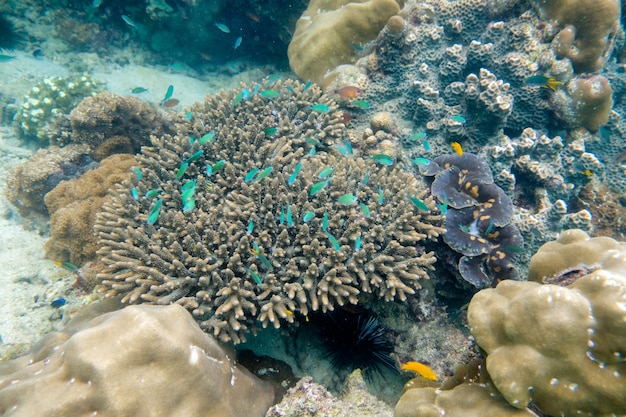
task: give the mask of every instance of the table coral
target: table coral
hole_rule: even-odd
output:
[[[416,292],[435,260],[434,253],[425,251],[423,244],[442,233],[434,202],[425,187],[395,164],[388,166],[352,154],[341,138],[344,131],[337,105],[321,93],[320,87],[289,81],[274,83],[271,90],[257,84],[241,90],[221,93],[191,108],[192,118],[175,136],[153,137],[153,147],[145,147],[139,158],[143,178],[116,187],[113,198],[97,216],[96,227],[102,247],[98,253],[107,270],[99,276],[108,294],[124,294],[124,302],[180,303],[191,311],[204,329],[223,339],[239,342],[258,325],[276,327],[294,320],[294,313],[305,315],[312,311],[327,311],[341,305],[358,303],[360,293],[372,293],[385,300],[403,300]],[[423,199],[426,210],[418,209],[407,196]]]
[[[470,329],[478,345],[487,352],[487,369],[498,391],[515,407],[524,407],[531,402],[548,415],[574,416],[583,415],[606,416],[626,414],[626,362],[624,358],[626,354],[626,318],[623,307],[626,300],[626,244],[616,242],[608,238],[590,238],[584,233],[576,230],[563,232],[557,241],[546,245],[539,250],[531,265],[531,277],[560,283],[566,286],[533,282],[502,281],[495,289],[484,290],[475,295],[469,305],[468,318]],[[589,270],[581,270],[581,260]],[[576,270],[575,276],[567,275]],[[582,255],[574,259],[576,253]]]
[[[0,365],[0,412],[18,417],[39,415],[56,416],[94,415],[105,417],[133,416],[142,417],[157,416],[196,417],[204,414],[219,417],[252,416],[263,417],[274,399],[274,393],[268,385],[235,363],[233,353],[226,350],[214,339],[200,331],[190,315],[180,306],[129,306],[128,308],[99,316],[85,323],[69,323],[67,330],[46,336],[27,356]]]
[[[385,25],[389,18],[399,13],[403,1],[389,0],[362,0],[358,1],[342,0],[312,0],[307,9],[297,22],[295,31],[288,49],[289,61],[291,68],[300,78],[328,85],[329,80],[325,80],[326,73],[340,65],[355,62],[357,57],[354,45],[366,43],[376,38],[379,32]]]
[[[93,229],[95,214],[102,206],[109,190],[113,188],[114,184],[119,183],[135,174],[130,171],[130,167],[138,165],[132,155],[114,155],[102,161],[99,167],[87,172],[80,177],[61,183],[51,191],[45,195],[44,201],[50,215],[50,227],[51,239],[46,242],[45,248],[46,256],[55,261],[68,261],[76,265],[81,265],[87,261],[95,259],[97,244]]]

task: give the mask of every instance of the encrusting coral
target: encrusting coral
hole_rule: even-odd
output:
[[[180,303],[193,313],[202,328],[225,340],[239,342],[258,325],[279,327],[282,323],[294,321],[294,314],[333,310],[334,306],[359,303],[359,293],[372,293],[385,300],[404,300],[418,289],[435,261],[434,253],[426,253],[423,243],[437,238],[442,231],[432,198],[418,180],[402,171],[386,154],[366,159],[353,154],[352,145],[341,141],[344,131],[337,105],[321,93],[320,87],[287,81],[273,84],[271,90],[256,84],[242,90],[219,94],[191,107],[191,120],[182,122],[176,136],[153,137],[153,147],[145,147],[138,157],[142,177],[116,187],[114,196],[98,215],[95,228],[102,246],[98,253],[107,268],[100,276],[107,294],[124,294],[124,302]],[[414,202],[420,199],[425,208],[419,209]]]
[[[532,259],[529,276],[532,280],[551,283],[503,281],[496,288],[480,291],[471,300],[468,311],[468,322],[476,343],[487,352],[486,364],[489,374],[497,390],[515,407],[524,408],[531,402],[542,412],[549,415],[568,416],[590,415],[599,416],[626,415],[626,315],[624,309],[626,301],[626,245],[605,237],[591,238],[580,230],[569,230],[562,233],[556,241],[543,246]]]
[[[49,334],[36,345],[31,353],[0,365],[0,413],[17,417],[46,416],[72,416],[85,415],[105,417],[137,416],[192,417],[207,415],[218,417],[252,416],[263,417],[274,400],[274,389],[234,362],[234,354],[221,346],[216,340],[199,330],[197,325],[181,306],[133,306],[98,316],[86,322],[74,321],[69,323],[64,331]]]
[[[78,178],[63,182],[44,196],[44,201],[50,215],[50,227],[51,239],[46,242],[45,247],[46,256],[55,261],[69,261],[76,265],[81,265],[87,261],[95,259],[97,246],[96,237],[93,232],[93,227],[95,220],[95,215],[101,207],[109,190],[113,188],[113,184],[120,183],[134,174],[129,169],[138,164],[132,155],[114,155],[101,162],[99,167],[89,171]]]
[[[508,279],[519,279],[519,274],[512,262],[516,255],[523,248],[523,239],[515,226],[510,224],[513,208],[511,199],[494,182],[489,166],[474,154],[466,153],[462,155],[442,155],[431,161],[423,161],[418,164],[421,174],[435,177],[431,187],[433,195],[443,204],[439,207],[445,212],[446,226],[444,241],[455,251],[462,254],[458,264],[461,276],[477,288],[484,288],[499,280]]]

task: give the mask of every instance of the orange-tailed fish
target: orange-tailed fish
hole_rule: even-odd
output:
[[[462,145],[458,142],[453,142],[452,141],[451,146],[458,155],[461,156],[463,155],[463,150]]]
[[[563,82],[556,79],[557,78],[542,76],[544,75],[537,75],[528,77],[524,81],[525,85],[538,86],[551,89],[553,91],[557,91],[558,86],[563,84]]]
[[[413,371],[417,373],[424,378],[430,380],[437,381],[437,376],[435,372],[429,367],[419,362],[410,361],[401,365],[401,370]]]
[[[335,90],[335,94],[336,94],[345,99],[354,99],[359,97],[363,92],[363,90],[355,86],[346,86],[339,89]]]

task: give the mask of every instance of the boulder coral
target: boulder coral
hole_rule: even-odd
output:
[[[204,415],[219,417],[251,416],[263,417],[274,399],[274,393],[271,387],[237,364],[233,354],[208,335],[202,332],[187,312],[180,306],[145,306],[129,306],[118,311],[101,315],[82,323],[70,322],[66,330],[48,335],[36,345],[30,354],[0,365],[0,414],[18,417],[49,416],[148,417],[152,416],[175,417],[193,417]]]
[[[316,87],[289,80],[272,84],[221,93],[191,107],[192,118],[180,126],[177,136],[152,137],[153,147],[144,147],[138,158],[142,175],[115,187],[112,198],[97,216],[95,228],[100,240],[99,258],[107,269],[99,276],[108,295],[122,294],[125,303],[181,304],[191,311],[203,329],[226,341],[240,342],[259,326],[279,326],[296,321],[294,316],[320,310],[325,312],[346,304],[358,304],[360,293],[371,293],[384,300],[405,300],[419,289],[436,259],[433,252],[427,252],[424,244],[443,233],[433,199],[419,180],[404,172],[390,156],[380,155],[380,162],[356,155],[350,144],[342,141],[344,130],[338,106]],[[409,197],[423,200],[419,209]]]
[[[332,81],[325,79],[327,73],[342,64],[354,63],[357,59],[357,51],[354,45],[360,45],[374,40],[387,23],[390,17],[398,14],[403,4],[403,0],[361,0],[357,1],[343,0],[311,0],[307,9],[299,19],[291,42],[288,49],[289,62],[293,71],[303,80],[311,80],[326,86]]]
[[[530,275],[531,279],[554,283],[503,281],[494,289],[487,289],[475,294],[468,308],[468,322],[476,343],[487,352],[486,366],[494,385],[509,403],[518,408],[526,407],[531,402],[544,414],[566,416],[592,415],[597,416],[626,415],[626,337],[626,315],[624,311],[626,300],[626,245],[607,238],[590,238],[580,230],[569,230],[562,233],[556,242],[544,245],[532,259]]]

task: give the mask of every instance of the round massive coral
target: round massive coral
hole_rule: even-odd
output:
[[[389,156],[380,155],[366,159],[354,155],[351,145],[340,140],[344,131],[337,105],[322,94],[320,89],[289,81],[272,85],[271,90],[257,84],[243,90],[211,96],[191,109],[192,119],[180,125],[178,135],[153,138],[153,147],[147,147],[139,157],[141,176],[116,188],[112,201],[97,216],[96,227],[102,247],[98,252],[107,269],[100,277],[109,294],[125,293],[124,302],[179,303],[191,311],[202,327],[224,340],[240,341],[258,324],[280,326],[281,322],[294,322],[294,314],[331,310],[337,305],[359,303],[359,293],[372,293],[385,300],[404,300],[418,288],[435,261],[433,253],[426,253],[422,243],[443,233],[433,200],[420,182],[400,169]]]

